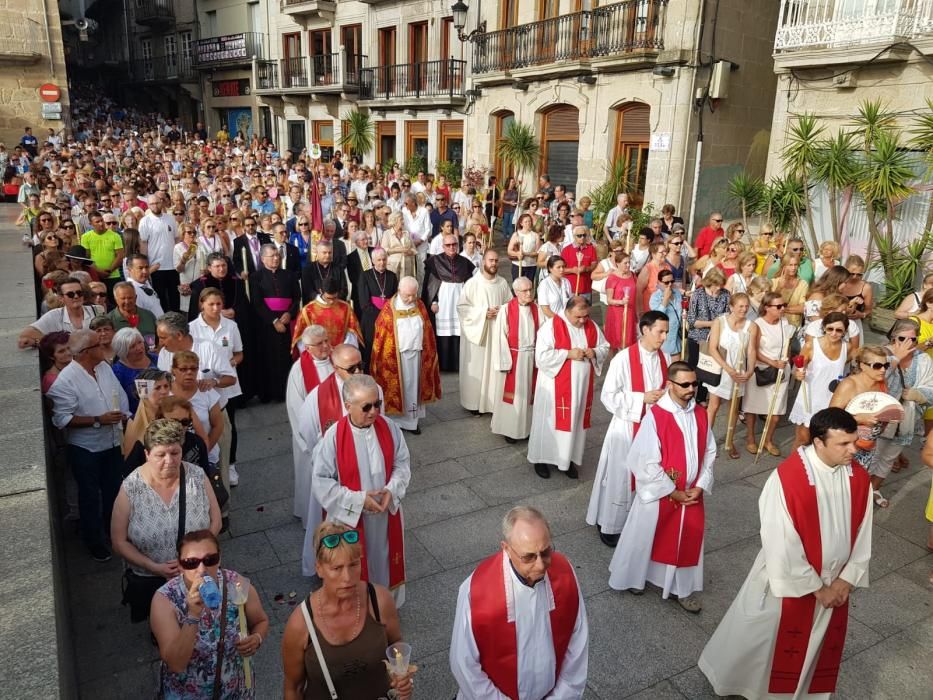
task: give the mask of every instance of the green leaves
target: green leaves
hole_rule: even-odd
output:
[[[801,178],[806,179],[819,152],[820,138],[826,127],[818,123],[814,114],[806,113],[797,117],[790,127],[787,142],[782,152],[782,158],[784,162],[786,173]]]
[[[362,156],[371,151],[375,141],[375,127],[369,115],[354,108],[343,117],[343,132],[339,140],[339,144],[343,149],[347,149]]]
[[[873,209],[882,208],[891,208],[914,193],[916,189],[909,184],[916,178],[910,160],[910,153],[902,149],[896,132],[888,131],[880,131],[874,138],[874,148],[865,154],[866,159],[858,179],[857,186],[860,193]]]
[[[537,167],[540,156],[540,146],[535,134],[533,126],[517,121],[511,121],[508,126],[498,146],[497,153],[502,160],[509,164],[518,172],[529,170],[533,170]]]
[[[854,133],[846,131],[841,131],[834,137],[821,140],[817,145],[812,164],[812,178],[817,182],[825,183],[829,187],[839,191],[855,184],[859,173],[859,164],[854,152]]]

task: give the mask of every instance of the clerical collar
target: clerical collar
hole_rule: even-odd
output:
[[[530,582],[517,571],[512,563],[511,558],[506,555],[508,559],[511,569],[514,575],[521,584],[529,588],[533,589],[539,584],[545,580],[545,576],[536,581]]]

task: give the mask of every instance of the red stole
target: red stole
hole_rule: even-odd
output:
[[[555,429],[559,431],[568,432],[572,431],[572,377],[571,360],[565,360],[554,381],[555,387]],[[571,347],[570,332],[565,321],[559,316],[554,316],[552,325],[555,344],[555,349],[569,351]],[[583,418],[583,429],[589,429],[594,388],[594,373],[591,365],[589,375],[586,401]],[[594,348],[599,340],[595,323],[591,320],[587,320],[585,327],[586,340],[588,348]]]
[[[300,366],[304,382],[306,393],[310,393],[313,389],[321,383],[320,378],[317,373],[317,369],[313,358],[308,350],[304,350],[300,355]]]
[[[646,389],[644,375],[644,369],[640,357],[639,343],[637,342],[628,347],[632,391],[640,393],[645,393]],[[659,350],[658,352],[662,376],[662,386],[656,389],[663,388],[667,373],[668,367],[664,353]],[[633,438],[637,435],[640,425],[640,421],[633,424]],[[641,414],[641,418],[644,418],[647,406],[643,403]]]
[[[506,307],[507,319],[508,343],[512,362],[511,368],[506,375],[502,399],[504,403],[513,404],[517,372],[517,364],[519,340],[519,319],[520,307],[517,298],[513,298]],[[536,334],[540,326],[538,310],[536,303],[530,303],[530,308]],[[536,384],[537,368],[534,364],[531,388],[529,399],[529,404],[533,403],[534,391]]]
[[[328,428],[343,417],[343,404],[337,386],[337,373],[333,373],[319,385],[317,393],[317,403],[320,425],[322,436]]]
[[[506,597],[505,567],[511,566],[505,552],[498,552],[480,563],[472,576],[470,586],[471,629],[479,652],[481,667],[499,691],[512,700],[518,700],[518,662],[517,633],[514,621],[509,622]],[[572,566],[562,554],[554,552],[547,574],[554,597],[555,607],[549,614],[555,658],[555,684],[560,675],[563,661],[572,636],[579,609],[579,594]]]
[[[668,497],[659,500],[658,516],[651,556],[651,561],[681,567],[692,567],[698,564],[702,550],[705,516],[702,494],[696,505],[684,506]],[[698,466],[696,478],[688,484],[685,440],[673,414],[655,404],[651,409],[656,424],[658,437],[661,447],[661,467],[671,477],[676,489],[682,491],[695,486],[702,471],[708,435],[708,415],[701,407],[695,407],[693,413],[696,419],[697,435]],[[684,518],[681,524],[681,512]]]
[[[358,462],[349,417],[342,417],[339,422],[336,431],[336,451],[339,480],[342,485],[352,491],[362,491]],[[393,514],[388,512],[389,587],[394,588],[405,582],[404,544],[402,531],[401,510]],[[373,426],[383,454],[385,469],[385,482],[389,482],[392,475],[394,460],[395,446],[391,431],[385,419],[379,415]],[[356,528],[359,533],[362,555],[362,580],[368,581],[364,519],[361,515]]]
[[[769,693],[794,693],[800,681],[816,608],[818,603],[813,593],[801,597],[783,598],[777,638],[770,674]],[[778,468],[778,475],[791,519],[802,542],[807,560],[819,575],[822,569],[822,545],[815,485],[810,484],[799,452],[794,452]],[[846,634],[848,618],[848,602],[844,605],[833,609],[828,627],[818,654],[808,693],[832,693],[835,689]],[[851,544],[853,547],[867,509],[870,480],[866,471],[853,462],[850,484],[851,512]]]

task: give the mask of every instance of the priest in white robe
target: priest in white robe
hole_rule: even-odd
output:
[[[867,587],[872,527],[872,494],[868,474],[852,462],[856,451],[857,422],[841,408],[829,408],[815,413],[810,424],[811,443],[791,455],[769,476],[759,500],[762,547],[740,591],[699,658],[699,667],[719,695],[741,695],[747,698],[829,698],[834,691],[846,636],[849,594],[855,587]]]
[[[534,301],[533,283],[523,275],[514,280],[512,286],[516,296],[500,309],[490,333],[491,353],[493,366],[491,396],[494,406],[490,427],[492,432],[504,436],[507,442],[512,443],[528,438],[530,432],[532,416],[531,410],[537,374],[535,366],[535,343],[538,330],[545,317]]]
[[[504,517],[501,550],[480,563],[459,589],[449,657],[451,669],[459,687],[458,700],[541,700],[548,698],[567,700],[583,698],[588,668],[588,627],[584,602],[572,564],[553,548],[549,526],[543,515],[534,508],[518,506]]]
[[[698,384],[694,369],[684,362],[675,362],[668,367],[668,391],[645,415],[628,457],[636,481],[635,498],[611,561],[609,585],[614,589],[642,594],[647,581],[660,588],[665,599],[673,592],[682,608],[697,614],[703,607],[694,593],[703,590],[704,497],[712,488],[716,444],[704,409],[698,409],[694,399]]]
[[[609,346],[601,330],[590,318],[590,303],[585,297],[577,296],[571,298],[563,312],[550,319],[540,327],[536,341],[535,360],[538,370],[527,459],[534,465],[536,474],[542,478],[550,478],[549,464],[554,464],[570,478],[578,479],[578,467],[583,457],[586,433],[590,425],[594,383],[594,374],[599,374],[608,355]]]
[[[611,360],[599,399],[612,416],[601,450],[586,517],[587,523],[598,527],[601,540],[609,546],[616,546],[630,508],[633,495],[629,455],[632,442],[647,408],[657,402],[665,394],[670,356],[660,350],[668,335],[669,321],[664,312],[651,311],[644,313],[639,321],[640,339],[619,353]]]
[[[294,468],[294,498],[293,513],[295,517],[304,518],[307,509],[306,500],[299,495],[310,493],[310,470],[302,467],[303,462],[310,459],[310,452],[306,456],[299,440],[299,417],[302,405],[308,394],[334,371],[330,358],[332,350],[326,329],[319,325],[311,325],[303,331],[301,338],[304,348],[299,357],[293,364],[288,375],[286,390],[286,406],[292,437],[292,445]]]
[[[498,275],[499,254],[493,250],[489,250],[483,255],[481,272],[466,282],[460,295],[457,307],[461,327],[459,369],[460,402],[463,407],[476,415],[493,412],[497,399],[492,391],[495,373],[492,343],[490,339],[497,314],[513,297],[507,281]]]
[[[313,458],[312,495],[321,504],[329,520],[345,524],[359,530],[364,553],[362,575],[364,580],[388,587],[400,607],[405,601],[404,525],[401,504],[406,493],[411,476],[409,450],[400,429],[390,420],[380,416],[381,403],[379,388],[371,376],[357,375],[346,380],[342,391],[347,415],[327,430],[315,449]]]

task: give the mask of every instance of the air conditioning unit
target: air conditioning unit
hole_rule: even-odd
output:
[[[832,83],[834,87],[841,89],[848,89],[857,87],[857,76],[854,70],[840,74],[832,76]]]
[[[717,61],[712,66],[712,73],[709,88],[709,99],[723,99],[728,97],[728,89],[730,74],[732,67],[732,63],[728,61]]]

